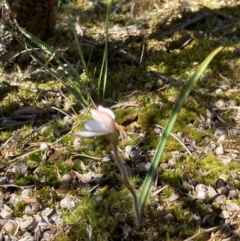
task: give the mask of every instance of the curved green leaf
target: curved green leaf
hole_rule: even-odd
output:
[[[190,92],[193,88],[195,84],[198,80],[211,61],[215,56],[218,53],[223,49],[223,47],[219,47],[210,54],[201,64],[183,88],[173,109],[170,117],[169,118],[168,122],[157,147],[157,151],[156,152],[149,170],[147,175],[142,186],[142,187],[138,200],[138,208],[140,213],[142,213],[144,205],[150,188],[150,186],[157,171],[164,149],[172,128],[182,107],[186,100],[189,95]]]

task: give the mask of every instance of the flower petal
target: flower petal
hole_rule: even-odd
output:
[[[92,120],[88,120],[84,125],[85,129],[89,131],[103,132],[108,133],[109,133],[110,130],[109,130],[107,126],[102,123],[96,121],[91,119]]]
[[[107,113],[108,115],[112,117],[112,119],[116,120],[115,119],[115,116],[112,110],[108,108],[103,107],[100,105],[99,104],[98,109],[99,111]]]
[[[98,109],[91,109],[92,119],[87,121],[84,126],[85,128],[86,129],[76,133],[75,134],[76,136],[87,137],[91,137],[109,134],[113,133],[115,129],[115,118],[114,114],[110,109],[102,107],[103,106],[98,106]]]
[[[89,138],[87,137],[92,137],[104,135],[107,133],[105,132],[97,132],[85,130],[81,131],[80,131],[74,134],[74,136],[86,137]]]
[[[109,130],[113,131],[115,127],[115,121],[112,117],[112,116],[105,112],[104,112],[97,110],[91,110],[92,118],[96,121],[105,125]]]

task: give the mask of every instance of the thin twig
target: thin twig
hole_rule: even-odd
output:
[[[198,16],[197,16],[194,18],[189,20],[188,18],[187,22],[184,23],[179,26],[174,28],[167,32],[167,34],[171,34],[176,31],[183,29],[184,29],[189,26],[196,23],[196,22],[200,21],[205,18],[211,15],[210,14],[209,12],[208,12],[206,12],[202,14]]]
[[[141,65],[143,60],[143,57],[145,49],[145,44],[143,44],[142,50],[140,58],[139,65]]]
[[[13,187],[14,187],[22,189],[26,189],[34,187],[34,185],[26,186],[21,186],[13,184],[4,184],[0,185],[0,187],[4,188]]]
[[[40,149],[37,149],[22,155],[17,157],[10,161],[8,162],[13,164],[10,165],[10,167],[23,159],[23,158],[28,156],[37,152],[42,151],[42,149],[38,148]],[[54,142],[51,144],[54,145],[58,143],[58,142],[67,136],[72,133],[72,132],[78,125],[77,123],[71,130],[70,132],[69,132],[65,135],[58,139]]]
[[[75,155],[73,156],[80,156],[89,158],[95,160],[101,160],[102,158],[90,156],[91,155],[87,155],[83,153],[78,154],[80,153],[71,153]]]
[[[239,214],[240,210],[238,211],[224,224],[220,225],[207,229],[204,230],[184,240],[185,241],[192,241],[192,240],[200,235],[207,233],[212,232],[216,230],[221,229],[221,230],[229,225],[234,218]],[[212,240],[212,238],[209,240],[208,241]]]
[[[68,114],[64,111],[56,107],[52,106],[50,107],[55,110],[56,110],[61,113],[67,116],[71,116]]]
[[[238,211],[233,215],[231,216],[233,217],[229,218],[227,222],[213,235],[208,241],[212,241],[222,232],[225,227],[229,225],[234,218],[240,213],[240,210]]]
[[[170,186],[166,185],[164,186],[151,194],[152,197],[155,196],[161,192],[165,189],[169,187]]]
[[[186,146],[175,134],[171,133],[169,134],[180,143],[188,153],[189,155],[193,155],[192,154]],[[165,128],[163,126],[156,124],[155,126],[162,129],[164,131]]]

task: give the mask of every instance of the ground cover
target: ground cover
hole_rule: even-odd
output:
[[[240,130],[239,95],[239,11],[240,6],[237,1],[149,1],[143,3],[128,1],[118,1],[113,4],[109,34],[109,67],[106,93],[103,99],[93,91],[92,97],[97,105],[101,103],[114,111],[119,129],[119,147],[121,156],[130,174],[132,183],[137,191],[143,181],[163,130],[181,88],[208,54],[221,45],[226,47],[212,62],[192,92],[180,113],[169,140],[145,208],[143,224],[138,232],[134,228],[134,212],[131,198],[126,188],[114,176],[118,171],[114,163],[108,138],[81,139],[73,136],[90,116],[60,82],[54,79],[34,61],[28,62],[23,53],[14,59],[14,65],[10,72],[1,70],[0,98],[1,181],[1,198],[2,204],[0,216],[4,219],[1,223],[4,235],[18,239],[28,236],[40,240],[159,240],[228,240],[239,240],[239,134]],[[79,0],[65,5],[70,13],[75,25],[92,77],[92,83],[96,83],[101,64],[104,45],[103,37],[106,8],[105,2],[92,2]],[[63,8],[58,8],[55,32],[45,40],[68,59],[84,79],[84,75],[67,17]],[[24,226],[27,219],[29,226]],[[62,75],[69,75],[63,71]]]

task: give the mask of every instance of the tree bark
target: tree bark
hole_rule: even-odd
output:
[[[46,36],[46,34],[53,30],[54,24],[54,4],[55,0],[0,0],[0,17],[3,22],[7,25],[13,29],[15,29],[13,19],[15,18],[20,26],[37,37],[41,39]],[[12,35],[4,26],[0,26],[0,60],[4,66],[6,61],[14,54],[20,49],[19,43],[18,45],[12,36]]]

